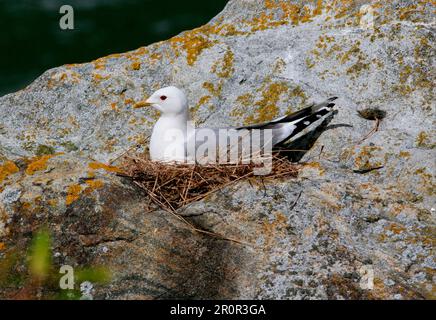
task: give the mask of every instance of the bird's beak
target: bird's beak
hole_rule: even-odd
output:
[[[141,108],[148,107],[153,105],[153,103],[149,101],[149,99],[145,100],[143,100],[136,103],[133,107],[136,109]]]

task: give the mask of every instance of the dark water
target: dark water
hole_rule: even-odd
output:
[[[0,95],[13,92],[25,86],[47,69],[68,63],[86,62],[108,54],[128,51],[158,41],[167,39],[179,32],[199,26],[207,22],[223,9],[228,0],[64,0],[0,0]],[[75,30],[61,30],[59,26],[60,13],[59,8],[66,3],[74,7],[75,23]]]

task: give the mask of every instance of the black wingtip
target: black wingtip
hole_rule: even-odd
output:
[[[339,98],[335,96],[333,97],[331,97],[327,100],[329,101],[333,101]]]

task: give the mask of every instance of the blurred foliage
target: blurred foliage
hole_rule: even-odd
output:
[[[112,276],[110,272],[106,268],[102,267],[93,267],[91,268],[87,267],[89,268],[85,268],[77,269],[75,272],[75,279],[76,283],[81,283],[85,281],[88,281],[92,283],[106,283],[110,281]]]
[[[86,281],[96,284],[102,284],[107,283],[111,280],[112,276],[111,272],[105,267],[101,266],[90,266],[74,268],[74,289],[61,289],[59,285],[60,278],[65,274],[59,274],[59,266],[54,265],[52,259],[52,239],[49,231],[45,226],[36,232],[32,239],[28,250],[21,250],[15,249],[9,250],[0,257],[0,294],[5,289],[9,289],[13,294],[7,298],[26,299],[62,299],[73,300],[81,298],[80,284]]]
[[[49,275],[51,271],[52,262],[51,257],[51,239],[48,230],[44,228],[44,229],[39,230],[33,238],[29,255],[29,270],[32,277],[37,280],[42,281],[46,279]]]

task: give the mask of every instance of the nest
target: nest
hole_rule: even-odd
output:
[[[262,182],[266,179],[286,178],[287,177],[295,178],[298,173],[298,165],[297,165],[278,153],[272,156],[272,169],[269,174],[261,176],[256,176],[254,170],[258,165],[252,163],[246,164],[239,163],[237,164],[200,165],[190,164],[168,164],[151,161],[146,155],[125,155],[123,161],[125,172],[123,175],[131,179],[138,186],[145,191],[153,202],[164,210],[175,213],[177,209],[195,201],[200,200],[212,193],[243,179],[256,179]]]

